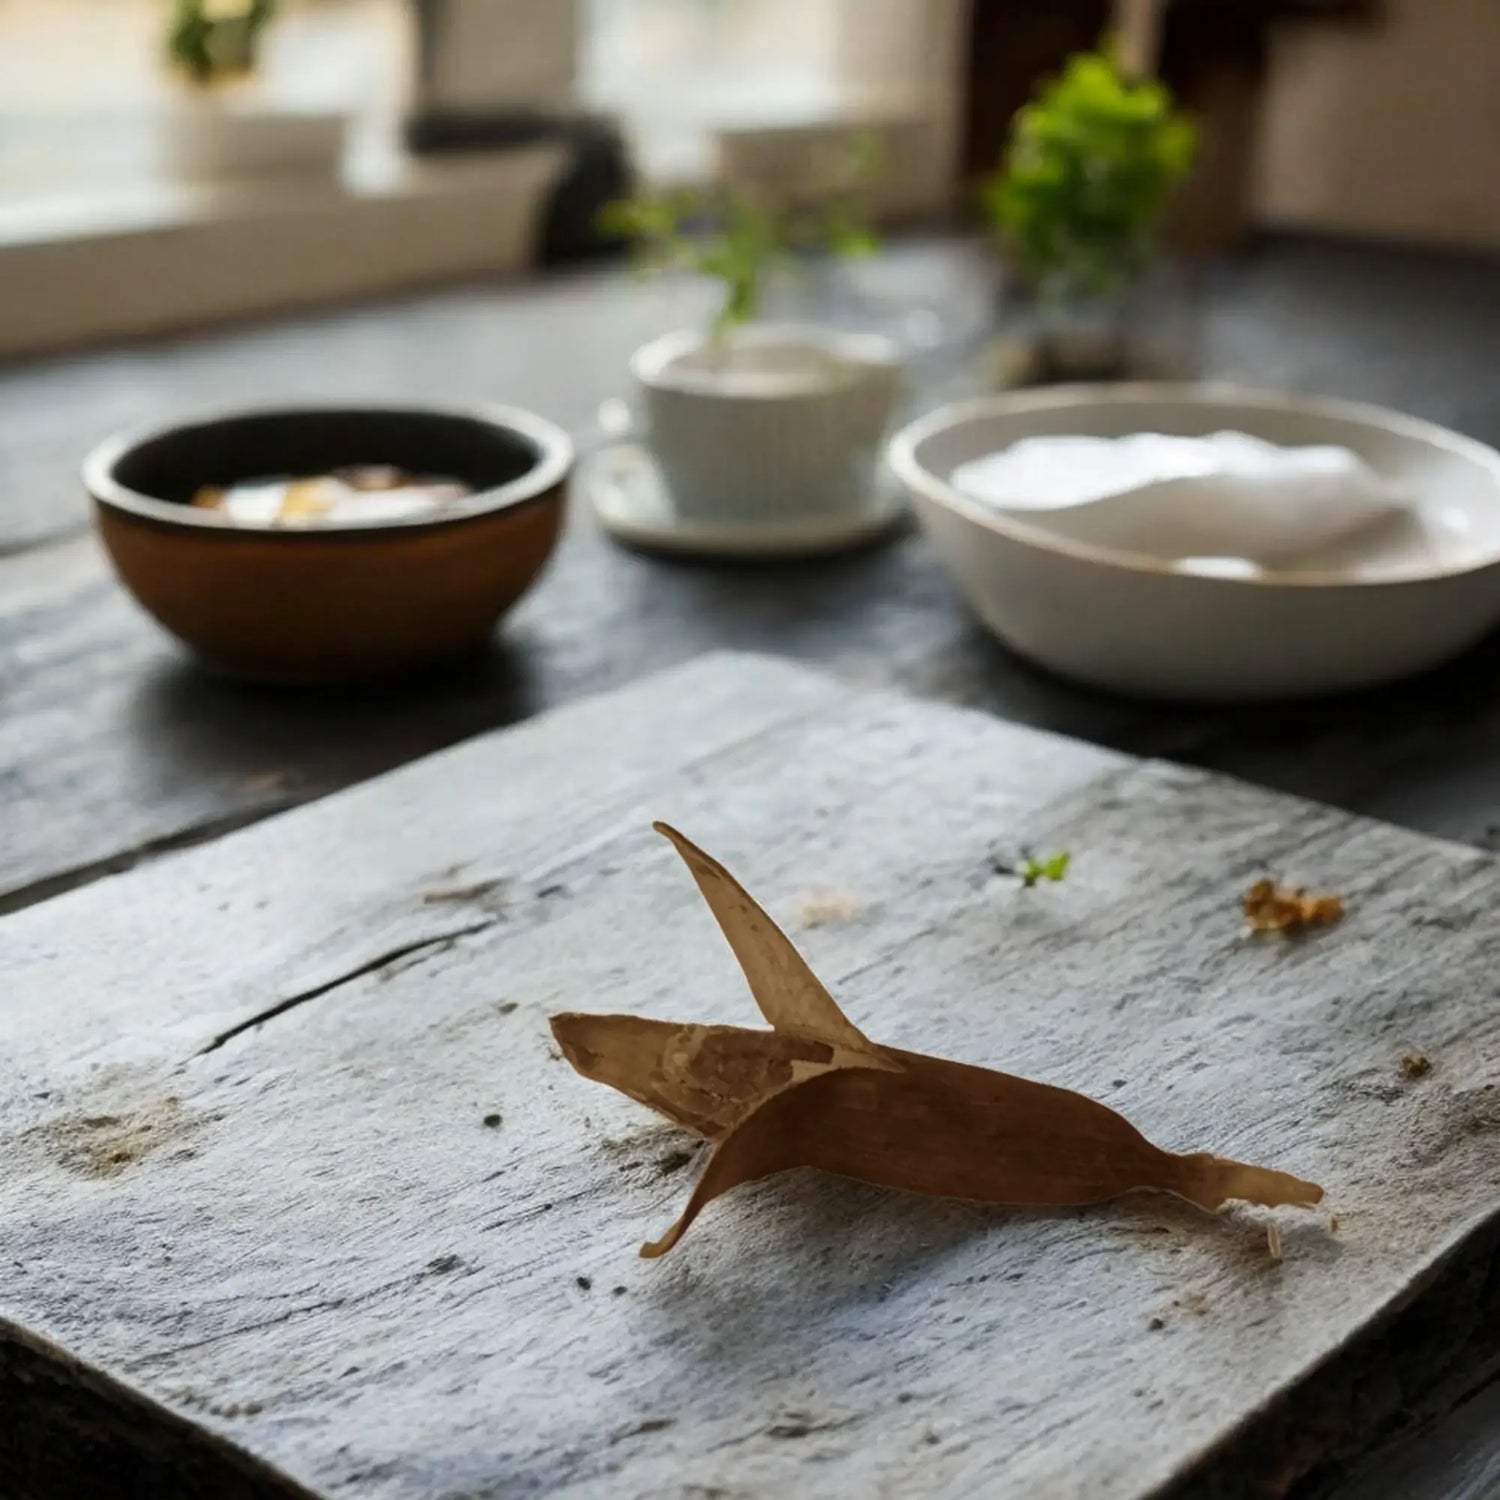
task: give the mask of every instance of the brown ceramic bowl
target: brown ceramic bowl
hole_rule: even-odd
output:
[[[86,461],[83,472],[102,539],[123,582],[157,621],[213,663],[237,675],[287,682],[335,682],[399,673],[476,646],[539,573],[558,536],[573,448],[562,430],[523,411],[499,407],[470,410],[340,407],[245,412],[103,443]],[[476,492],[444,507],[440,516],[298,527],[244,524],[188,503],[199,487],[275,475],[311,475],[363,463],[461,479]]]

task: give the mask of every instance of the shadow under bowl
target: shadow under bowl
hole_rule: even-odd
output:
[[[106,441],[85,461],[83,475],[102,540],[120,577],[138,601],[168,630],[216,666],[238,676],[287,683],[331,683],[393,675],[476,648],[540,572],[559,536],[573,452],[568,436],[547,421],[512,408],[436,409],[341,406],[244,412]],[[239,522],[189,503],[197,489],[278,475],[311,476],[352,465],[378,465],[461,480],[474,492],[431,515],[293,527]]]

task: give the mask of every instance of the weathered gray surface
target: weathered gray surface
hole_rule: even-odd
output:
[[[1493,858],[1179,768],[1146,763],[957,711],[851,692],[785,665],[723,656],[453,750],[275,821],[15,914],[1,923],[1,1312],[327,1496],[1008,1494],[1107,1500],[1191,1490],[1200,1460],[1273,1397],[1425,1283],[1442,1253],[1484,1242],[1500,1211],[1500,1014]],[[877,1037],[1094,1091],[1168,1146],[1217,1150],[1322,1180],[1342,1226],[1333,1237],[1309,1216],[1283,1216],[1286,1260],[1270,1264],[1257,1223],[1209,1221],[1160,1199],[1064,1215],[997,1214],[798,1175],[718,1203],[665,1263],[638,1262],[634,1246],[669,1223],[691,1180],[684,1138],[551,1056],[545,1016],[565,1006],[750,1023],[754,1015],[731,960],[674,854],[646,828],[665,815],[721,856],[783,920],[859,1025]],[[1237,896],[1267,867],[1345,892],[1347,922],[1302,944],[1243,937]],[[1025,893],[990,868],[1026,841],[1076,852],[1068,881]],[[1286,1456],[1251,1450],[1238,1474],[1248,1489]],[[1405,1082],[1398,1061],[1409,1045],[1431,1054],[1433,1073]],[[1303,1432],[1305,1466],[1331,1436]]]

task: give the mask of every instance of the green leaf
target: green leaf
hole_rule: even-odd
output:
[[[195,83],[206,87],[217,80],[251,71],[257,64],[261,34],[274,17],[278,0],[246,0],[238,10],[227,12],[210,4],[208,0],[174,0],[166,35],[166,51],[168,63]]]
[[[981,188],[980,205],[1024,274],[1036,283],[1106,287],[1132,276],[1149,255],[1173,195],[1191,168],[1198,138],[1192,120],[1175,109],[1170,91],[1158,82],[1127,79],[1101,54],[1082,54],[1069,59],[1059,77],[1050,81],[1015,115],[1002,166]]]
[[[855,136],[831,161],[837,175],[809,202],[799,204],[761,194],[723,189],[707,194],[691,189],[646,193],[604,206],[596,220],[601,231],[633,241],[639,261],[651,269],[679,268],[708,276],[722,283],[723,298],[713,326],[716,335],[757,315],[767,275],[773,264],[795,250],[813,250],[848,257],[870,254],[878,244],[862,196],[880,168],[879,154],[864,136]]]

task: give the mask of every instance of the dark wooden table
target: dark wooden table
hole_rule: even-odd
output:
[[[486,656],[398,688],[295,694],[248,688],[213,677],[185,658],[119,591],[92,540],[75,470],[85,449],[112,429],[217,405],[301,397],[490,398],[525,404],[586,436],[602,399],[622,392],[625,357],[661,320],[614,271],[521,286],[441,292],[387,305],[20,367],[0,375],[0,911],[9,911],[300,803],[463,738],[722,645],[815,660],[849,679],[890,683],[1133,752],[1196,763],[1485,848],[1500,849],[1500,643],[1493,639],[1444,671],[1383,692],[1285,707],[1223,710],[1126,701],[1067,686],[1015,661],[972,621],[918,535],[820,564],[728,568],[656,562],[615,548],[579,503],[553,567]],[[1389,403],[1500,444],[1500,264],[1280,241],[1217,273],[1205,303],[1202,358],[1210,375]],[[1481,1496],[1500,1450],[1497,1390],[1476,1367],[1436,1404],[1460,1410],[1435,1426],[1414,1411],[1423,1445],[1400,1459],[1404,1496]],[[927,241],[892,251],[880,275],[886,290],[962,325],[985,296],[975,253],[963,245]],[[1386,1492],[1378,1474],[1340,1492],[1365,1500]],[[941,383],[942,351],[929,356],[924,380]]]

